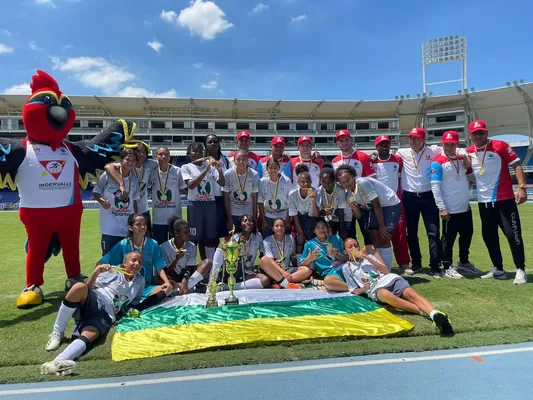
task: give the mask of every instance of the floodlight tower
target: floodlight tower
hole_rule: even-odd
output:
[[[422,43],[423,84],[423,93],[427,93],[427,86],[441,84],[456,82],[461,82],[462,87],[460,88],[463,90],[467,89],[467,44],[465,36],[455,36],[443,37],[426,41]],[[454,62],[456,61],[462,61],[462,75],[461,79],[452,80],[428,83],[426,79],[426,66],[444,63]]]

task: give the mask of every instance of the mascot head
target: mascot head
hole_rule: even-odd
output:
[[[36,75],[32,76],[32,82],[30,86],[32,93],[27,100],[24,106],[22,116],[24,125],[29,139],[40,143],[47,144],[54,150],[59,147],[73,126],[76,117],[74,109],[69,99],[59,89],[57,82],[49,75],[42,71],[38,70]]]

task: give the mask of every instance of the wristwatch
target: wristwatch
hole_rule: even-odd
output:
[[[518,188],[523,189],[527,189],[527,186],[529,185],[525,184],[522,184],[518,185]]]

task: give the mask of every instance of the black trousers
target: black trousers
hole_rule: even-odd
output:
[[[442,220],[442,234],[441,238],[443,254],[443,265],[445,269],[449,268],[453,263],[453,249],[458,233],[459,235],[459,261],[466,264],[469,260],[469,250],[474,232],[472,212],[470,208],[468,211],[462,213],[450,214],[450,218],[449,221]]]
[[[514,197],[513,199],[503,200],[491,203],[479,203],[479,211],[482,227],[482,234],[484,242],[488,250],[493,266],[500,270],[503,270],[503,260],[499,240],[499,236],[498,227],[502,230],[508,241],[514,262],[516,268],[525,269],[525,256],[524,245],[522,237],[521,225],[517,206]]]
[[[439,231],[440,219],[438,209],[431,191],[420,193],[416,193],[403,191],[402,198],[405,210],[406,223],[407,227],[407,235],[408,245],[412,261],[413,268],[417,269],[422,267],[422,258],[418,236],[418,229],[420,214],[422,216],[429,242],[430,264],[431,271],[439,271],[442,258],[442,248]]]

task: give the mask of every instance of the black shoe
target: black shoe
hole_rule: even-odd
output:
[[[84,282],[88,277],[82,274],[80,274],[72,278],[70,278],[65,281],[65,291],[67,292],[71,289],[74,284],[80,282]]]
[[[443,312],[437,311],[433,318],[434,325],[439,329],[442,337],[451,337],[455,334],[447,315]]]

